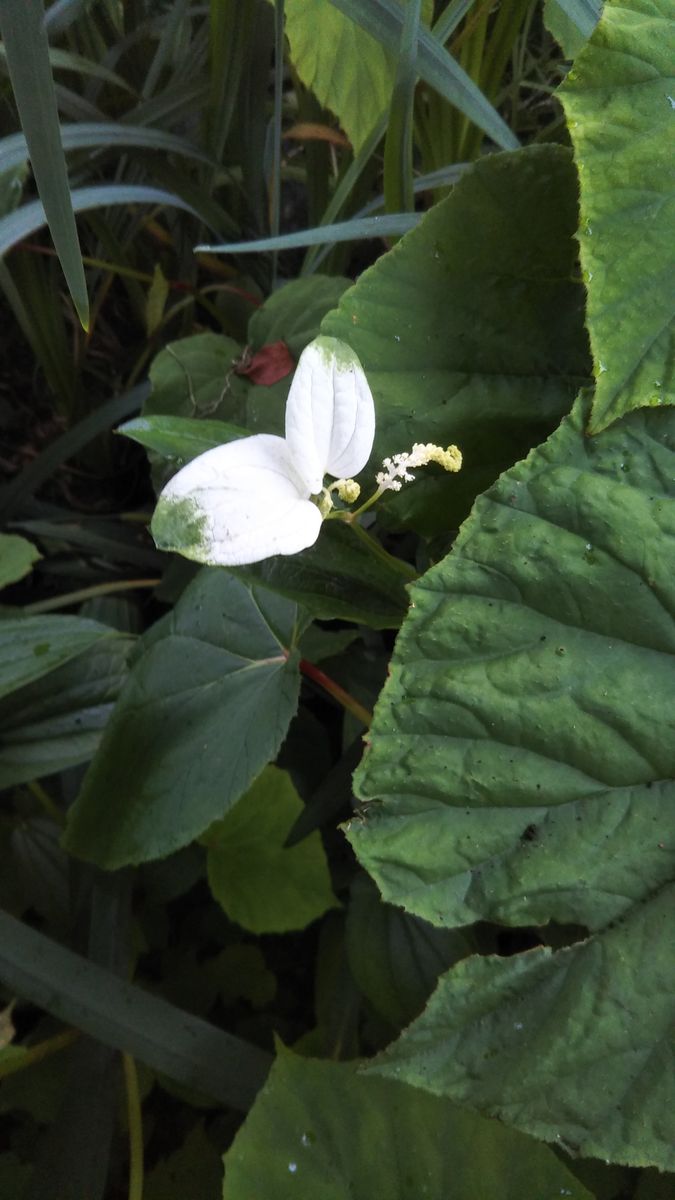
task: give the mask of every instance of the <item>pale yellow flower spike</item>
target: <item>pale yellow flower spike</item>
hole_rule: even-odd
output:
[[[462,455],[457,446],[451,445],[445,449],[432,443],[425,444],[415,443],[411,451],[396,454],[383,460],[383,470],[376,475],[379,493],[387,490],[400,491],[403,482],[412,482],[415,477],[411,472],[413,468],[418,468],[434,462],[450,472],[458,472],[462,465]]]

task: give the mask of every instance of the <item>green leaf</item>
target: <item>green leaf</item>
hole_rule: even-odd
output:
[[[267,1072],[270,1057],[262,1050],[172,1005],[77,954],[12,917],[0,911],[0,978],[9,992],[45,1009],[60,1021],[77,1028],[107,1046],[126,1051],[149,1066],[188,1087],[195,1088],[240,1111],[247,1111]]]
[[[144,417],[158,414],[185,417],[216,417],[235,422],[243,420],[246,382],[234,373],[234,364],[241,355],[241,347],[231,339],[212,333],[204,333],[179,340],[166,346],[154,360],[150,369],[151,393],[143,408]]]
[[[32,1171],[31,1164],[22,1162],[14,1152],[0,1153],[0,1194],[9,1197],[20,1197],[30,1178]]]
[[[375,121],[388,106],[394,81],[395,59],[383,45],[327,0],[285,0],[286,33],[289,43],[292,62],[302,81],[317,97],[322,105],[336,114],[356,152],[362,147]],[[424,4],[425,16],[428,22],[433,5]]]
[[[418,43],[418,70],[421,78],[464,114],[481,129],[500,147],[509,150],[517,148],[518,140],[470,77],[434,36],[425,29],[420,29]],[[333,4],[390,49],[398,53],[404,16],[397,0],[330,0]]]
[[[60,771],[89,760],[94,754],[126,673],[126,662],[134,641],[124,637],[114,637],[92,647],[38,680],[14,692],[0,702],[0,789]]]
[[[565,58],[573,60],[586,44],[600,16],[600,4],[596,12],[593,0],[544,0],[543,18],[546,27],[562,48]]]
[[[157,415],[136,418],[118,427],[116,432],[130,438],[156,454],[171,461],[180,466],[216,446],[247,435],[246,429],[216,420],[201,420],[181,417]]]
[[[363,821],[352,823],[350,841],[388,899],[437,924],[460,926],[482,918],[510,924],[577,923],[599,928],[629,911],[675,874],[672,696],[675,690],[675,588],[669,549],[675,517],[675,412],[635,413],[597,439],[584,437],[585,406],[580,403],[548,442],[507,473],[477,502],[450,555],[411,588],[412,607],[399,637],[388,680],[375,711],[369,752],[355,778],[357,795],[370,802]]]
[[[547,27],[560,44],[566,57],[573,59],[592,34],[600,18],[603,5],[601,0],[545,0],[544,19]]]
[[[0,24],[14,96],[30,156],[33,173],[44,211],[74,304],[83,327],[88,328],[89,304],[63,149],[61,145],[56,97],[49,59],[49,49],[44,23],[44,9],[42,0],[24,0],[22,4],[6,3],[2,5]],[[4,218],[0,225],[15,219],[13,214]]]
[[[350,284],[349,280],[339,277],[316,275],[306,278],[300,278],[292,281],[275,291],[251,317],[248,328],[248,339],[254,351],[282,339],[287,345],[293,357],[297,359],[306,345],[318,335],[321,321],[326,314],[337,305],[341,297]]]
[[[675,404],[675,348],[672,299],[673,262],[672,247],[675,236],[675,196],[669,174],[675,88],[673,71],[672,4],[667,0],[608,0],[597,28],[560,91],[575,151],[581,192],[580,253],[588,295],[588,325],[593,354],[596,389],[589,430],[596,433],[627,412],[643,405]]]
[[[161,269],[160,265],[156,263],[154,269],[152,281],[147,294],[145,315],[146,331],[148,338],[152,337],[161,326],[169,290],[169,284]]]
[[[593,939],[551,957],[547,952],[459,964],[442,982],[430,1007],[392,1057],[395,1074],[581,1153],[633,1165],[672,1166],[672,1139],[662,1116],[673,1108],[672,1078],[663,1072],[666,1031],[675,1019],[672,905],[665,904],[675,876],[673,694],[675,690],[674,584],[669,553],[675,521],[675,412],[635,412],[594,440],[583,435],[588,406],[580,402],[555,434],[478,500],[450,555],[411,589],[412,603],[372,725],[370,750],[355,778],[356,792],[368,805],[349,835],[357,854],[389,900],[440,925],[459,926],[483,918],[511,925],[581,924],[599,932]]]
[[[673,952],[674,885],[669,885],[632,910],[625,920],[583,942],[553,954],[545,948],[507,958],[491,957],[467,959],[444,976],[424,1013],[370,1069],[467,1105],[578,1155],[596,1157],[623,1164],[675,1170],[673,1127],[672,1029],[675,1018],[675,956]]]
[[[396,561],[381,553],[342,521],[324,521],[317,544],[296,555],[272,557],[260,563],[233,569],[234,575],[254,583],[258,582],[280,595],[296,601],[316,618],[326,619],[338,618],[368,625],[374,628],[397,628],[409,606],[406,585],[408,580]]]
[[[0,534],[0,589],[21,579],[30,573],[35,562],[39,561],[42,556],[33,544],[23,537],[7,534]]]
[[[299,685],[298,658],[295,649],[297,614],[295,606],[261,589],[251,589],[221,569],[202,569],[182,596],[174,611],[152,630],[124,688],[70,816],[65,843],[70,852],[108,868],[164,856],[193,840],[234,805],[263,767],[275,757],[296,709]]]
[[[0,621],[0,698],[37,679],[85,651],[103,639],[118,636],[110,628],[88,619],[61,615],[55,616],[4,616]]]
[[[212,825],[203,839],[208,848],[207,863],[209,883],[212,893],[232,921],[257,934],[286,932],[302,929],[338,903],[331,888],[328,866],[319,833],[314,833],[293,848],[285,848],[286,837],[304,807],[287,773],[270,765],[261,773],[254,783],[222,819]]]
[[[270,1200],[318,1200],[371,1200],[375,1197],[391,1200],[487,1200],[557,1199],[562,1195],[578,1200],[591,1200],[591,1196],[549,1149],[512,1131],[402,1084],[359,1075],[357,1064],[305,1059],[282,1050],[249,1116],[226,1155],[223,1200],[248,1200],[255,1195]]]
[[[578,386],[590,372],[583,318],[583,290],[572,278],[575,263],[576,183],[570,153],[552,145],[484,158],[462,176],[449,197],[430,211],[414,231],[365,273],[322,324],[322,333],[342,338],[352,346],[363,364],[376,401],[377,425],[373,464],[386,455],[410,449],[414,442],[457,443],[465,456],[461,474],[450,476],[433,467],[420,471],[415,482],[384,498],[391,515],[427,534],[452,531],[467,513],[477,493],[551,431],[571,405]]]
[[[146,1174],[143,1185],[143,1200],[185,1200],[189,1195],[198,1200],[222,1200],[222,1165],[221,1156],[206,1134],[203,1125],[199,1124],[190,1131],[181,1146]]]
[[[471,945],[462,934],[455,930],[439,929],[382,901],[374,884],[366,876],[358,876],[353,886],[347,914],[346,931],[347,947],[351,971],[360,989],[380,1016],[396,1029],[401,1029],[420,1013],[434,988],[440,975],[451,965],[470,952]]]

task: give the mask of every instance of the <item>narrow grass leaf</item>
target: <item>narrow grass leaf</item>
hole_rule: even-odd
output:
[[[44,12],[42,0],[15,0],[0,7],[0,23],[11,81],[22,126],[28,145],[34,177],[41,200],[43,219],[40,224],[48,223],[75,307],[83,327],[88,328],[89,306],[85,279],[64,155],[60,141],[57,105],[49,58],[49,48],[44,27]],[[0,256],[8,248],[0,246]],[[16,219],[14,214],[4,221]]]
[[[222,1104],[246,1113],[265,1078],[272,1058],[265,1052],[133,985],[69,950],[7,914],[0,912],[0,977],[7,990],[42,1008],[58,1019],[81,1030],[105,1045],[127,1052],[154,1069],[186,1086],[212,1096]]]
[[[137,204],[178,207],[200,218],[198,211],[174,193],[144,185],[116,184],[99,184],[76,189],[71,194],[73,212],[77,213],[98,208],[106,208],[113,205],[130,205]],[[38,200],[29,203],[0,219],[0,256],[4,255],[13,247],[48,223],[46,211],[42,202]]]
[[[410,213],[401,213],[359,219],[322,226],[309,230],[245,242],[229,243],[218,245],[200,245],[194,248],[196,252],[217,253],[257,253],[337,242],[396,236],[402,235],[419,223],[421,215]],[[3,225],[0,221],[0,234]]]
[[[413,174],[413,109],[416,77],[417,46],[420,24],[421,0],[410,0],[406,6],[395,78],[389,114],[389,123],[385,141],[384,166],[384,188],[387,211],[412,211],[414,207]]]
[[[209,156],[188,140],[161,129],[117,122],[83,122],[71,124],[62,124],[60,129],[63,151],[125,149],[153,150],[167,154],[177,154],[206,162],[210,161]],[[0,140],[0,174],[20,165],[28,159],[28,148],[25,136],[21,133],[14,133]]]
[[[139,410],[149,391],[148,383],[144,383],[121,395],[113,397],[56,439],[13,480],[0,490],[0,516],[5,518],[30,496],[61,466],[101,433],[112,428],[120,421]]]

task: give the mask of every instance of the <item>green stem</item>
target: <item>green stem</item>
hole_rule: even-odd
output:
[[[142,1111],[135,1059],[127,1053],[122,1053],[126,1093],[130,1160],[128,1200],[142,1200],[144,1179]]]
[[[372,714],[349,693],[322,671],[314,664],[302,658],[299,665],[302,673],[325,690],[329,694],[347,711],[352,713],[358,720],[368,728],[372,720]]]
[[[19,1058],[9,1060],[0,1065],[0,1080],[4,1079],[10,1075],[23,1070],[68,1047],[74,1043],[80,1035],[77,1030],[68,1030],[25,1049],[25,1053]]]
[[[58,825],[62,828],[65,828],[66,820],[64,813],[59,808],[52,798],[38,781],[33,780],[28,783],[28,788],[38,801],[47,815]]]
[[[387,566],[405,577],[407,582],[413,582],[417,580],[418,574],[410,564],[390,554],[357,522],[349,522],[351,529],[376,557]]]
[[[57,610],[96,597],[139,588],[154,588],[162,581],[158,578],[116,581],[95,585],[41,601],[25,606],[23,612],[34,615]]]

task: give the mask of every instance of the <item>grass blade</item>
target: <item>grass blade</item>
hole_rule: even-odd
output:
[[[79,150],[106,150],[112,148],[134,148],[160,151],[210,162],[208,155],[186,139],[160,129],[112,122],[83,122],[61,125],[61,143],[65,152]],[[22,133],[15,133],[0,140],[0,174],[17,167],[28,159],[28,149],[25,137]]]
[[[78,17],[84,10],[92,4],[92,0],[55,0],[45,14],[44,25],[49,36],[54,37],[65,31]]]
[[[243,4],[238,0],[210,0],[209,45],[211,93],[208,111],[208,145],[214,157],[219,164],[222,160],[239,91],[239,86],[247,48],[251,35],[254,10],[250,4]]]
[[[101,433],[110,429],[139,410],[149,391],[149,384],[144,383],[128,392],[110,399],[54,441],[13,480],[0,489],[0,516],[5,517],[12,513],[20,502],[37,490],[63,462],[67,461]]]
[[[67,1024],[82,1030],[103,1044],[129,1053],[154,1069],[237,1110],[248,1111],[271,1066],[271,1055],[147,992],[46,937],[6,913],[0,911],[0,977],[9,992],[21,996]]]
[[[144,204],[177,207],[201,218],[197,210],[174,193],[144,185],[101,184],[80,188],[72,192],[72,208],[75,213],[117,205]],[[32,201],[0,219],[0,257],[46,224],[48,219],[42,201]]]
[[[64,155],[61,145],[56,98],[49,60],[49,48],[45,30],[42,0],[7,0],[0,8],[0,23],[15,100],[28,146],[35,180],[55,247],[79,318],[84,328],[88,327],[89,307],[85,280]]]
[[[413,173],[413,108],[416,77],[417,44],[420,24],[421,0],[409,0],[405,10],[397,68],[390,108],[388,129],[385,142],[384,165],[384,188],[387,212],[414,211]]]
[[[399,236],[407,232],[417,224],[423,214],[407,213],[400,213],[351,220],[330,225],[317,226],[313,229],[245,242],[227,243],[216,245],[198,245],[194,252],[215,253],[251,253],[275,251],[327,243],[385,237]]]
[[[480,90],[460,66],[428,30],[421,28],[419,33],[417,69],[421,78],[448,100],[478,126],[500,147],[507,150],[518,148],[518,140]],[[399,47],[404,14],[403,10],[391,0],[329,0],[332,4],[358,24],[385,46],[397,52]]]

